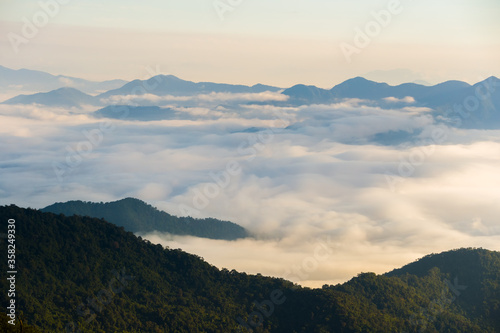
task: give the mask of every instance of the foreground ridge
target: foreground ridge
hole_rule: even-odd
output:
[[[385,275],[363,273],[343,284],[315,289],[303,288],[285,280],[218,269],[197,256],[153,244],[101,219],[77,216],[68,217],[12,205],[0,207],[0,215],[5,231],[8,219],[15,219],[18,266],[17,285],[17,310],[22,311],[23,325],[42,331],[76,331],[77,327],[83,332],[280,332],[414,332],[420,331],[489,332],[498,331],[500,314],[500,253],[481,249],[462,249],[431,255]],[[2,277],[0,285],[5,291],[7,281]]]

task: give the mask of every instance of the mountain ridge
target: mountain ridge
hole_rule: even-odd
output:
[[[258,84],[251,86],[206,82],[194,82],[181,79],[173,75],[155,75],[147,80],[133,80],[116,89],[109,90],[97,96],[91,96],[72,88],[64,88],[48,92],[29,95],[19,95],[2,103],[5,104],[38,104],[51,106],[78,107],[85,105],[109,107],[115,104],[127,104],[114,101],[112,96],[153,94],[159,96],[194,96],[198,94],[223,93],[258,93],[270,91],[288,96],[284,101],[250,102],[248,104],[263,104],[279,107],[339,103],[346,99],[360,99],[373,105],[388,108],[411,106],[430,109],[430,114],[435,118],[436,122],[466,129],[500,129],[500,80],[494,76],[472,85],[462,81],[450,80],[431,86],[422,85],[414,83],[405,83],[394,86],[357,77],[346,80],[328,90],[311,85],[298,84],[286,89]],[[171,110],[139,108],[134,110],[134,120],[162,120],[175,118]],[[147,100],[133,103],[148,104],[134,106],[154,107],[156,102]],[[192,106],[190,102],[176,102],[171,103],[181,103],[183,107]],[[97,115],[106,111],[98,110]]]
[[[99,81],[92,81],[64,75],[54,75],[47,72],[22,68],[20,69],[13,69],[0,65],[0,89],[8,90],[10,86],[22,86],[22,90],[29,91],[47,92],[53,90],[65,87],[72,87],[82,91],[88,94],[93,94],[112,89],[120,86],[126,83],[127,81],[118,79]]]
[[[403,98],[409,96],[420,98],[428,94],[433,91],[437,94],[452,91],[456,91],[465,88],[473,87],[466,82],[454,80],[450,80],[434,85],[430,86],[414,83],[404,83],[396,85],[390,85],[386,83],[369,80],[362,77],[355,77],[344,81],[336,85],[330,89],[325,89],[314,86],[306,86],[299,84],[286,89],[283,93],[293,98],[294,96],[293,91],[299,87],[307,87],[315,90],[324,95],[324,100],[332,102],[342,98],[379,99],[389,97]],[[498,79],[493,76],[485,80],[475,84],[477,85],[492,79]]]
[[[205,238],[215,239],[234,240],[251,236],[246,229],[232,222],[218,220],[213,218],[197,219],[190,217],[178,217],[171,215],[152,206],[139,199],[129,197],[119,200],[105,203],[101,203],[77,201],[62,202],[53,204],[41,209],[42,212],[49,212],[58,214],[87,216],[97,218],[104,218],[108,221],[118,226],[123,227],[128,231],[136,233],[159,232],[167,232],[176,235],[187,235]]]
[[[45,92],[28,95],[22,94],[9,99],[0,104],[7,104],[11,105],[16,104],[39,104],[48,106],[67,107],[80,107],[84,105],[99,105],[98,100],[94,97],[87,94],[75,88],[69,87],[63,87],[47,92]]]
[[[249,86],[238,84],[231,84],[207,82],[195,82],[181,79],[173,75],[166,75],[160,74],[145,80],[141,80],[137,79],[127,83],[120,88],[114,89],[98,95],[100,99],[118,95],[142,95],[146,93],[161,96],[167,95],[182,96],[190,96],[198,94],[204,94],[213,92],[218,93],[257,93],[267,91],[279,91],[281,88],[259,84]]]

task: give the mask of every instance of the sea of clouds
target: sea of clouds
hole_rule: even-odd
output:
[[[97,119],[92,114],[97,108],[87,107],[69,109],[32,105],[0,105],[0,129],[1,155],[0,203],[36,208],[67,200],[111,201],[127,197],[136,197],[172,214],[219,218],[241,224],[253,234],[252,238],[235,241],[222,241],[153,233],[143,236],[151,241],[199,255],[218,267],[287,278],[303,285],[316,287],[345,281],[361,272],[384,273],[430,253],[462,247],[481,247],[500,251],[500,172],[500,132],[493,130],[468,130],[450,127],[434,118],[429,109],[412,107],[413,99],[387,100],[382,104],[353,99],[327,105],[283,106],[287,98],[279,93],[266,92],[257,94],[208,94],[188,97],[116,96],[104,102],[135,105],[157,104],[173,109],[179,116],[171,120],[139,121],[128,120],[125,112],[120,119]],[[318,245],[324,250],[320,261],[317,256]]]

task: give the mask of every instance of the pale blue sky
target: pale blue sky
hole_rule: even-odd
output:
[[[8,37],[9,32],[22,36],[23,16],[31,21],[40,10],[39,1],[23,0],[2,0],[0,4],[0,64],[8,67],[19,68],[24,67],[99,80],[115,78],[131,79],[148,75],[144,67],[160,68],[162,72],[197,81],[205,80],[252,84],[258,82],[286,86],[300,82],[329,87],[345,79],[377,70],[409,69],[415,73],[415,78],[433,81],[459,79],[475,82],[485,76],[494,75],[500,76],[500,20],[500,2],[496,0],[463,0],[421,1],[401,0],[401,14],[391,15],[391,22],[372,38],[370,44],[351,56],[351,63],[347,62],[340,48],[341,43],[353,44],[356,27],[364,29],[367,23],[374,20],[370,13],[386,9],[391,0],[308,0],[244,0],[231,11],[226,12],[222,21],[213,6],[215,0],[163,1],[71,0],[60,6],[59,11],[27,44],[20,44],[18,53],[14,52]],[[40,0],[45,3],[57,0]]]

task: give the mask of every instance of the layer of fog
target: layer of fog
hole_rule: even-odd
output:
[[[214,217],[239,223],[253,233],[254,238],[231,242],[155,234],[142,235],[152,241],[199,255],[219,267],[288,278],[305,285],[313,286],[344,281],[363,271],[386,272],[429,253],[470,246],[500,250],[499,198],[500,131],[461,130],[438,125],[425,109],[384,109],[359,101],[346,101],[340,104],[282,108],[265,105],[239,104],[233,107],[186,106],[187,119],[144,122],[94,119],[87,110],[0,105],[0,125],[1,154],[0,203],[40,208],[55,202],[71,200],[110,201],[130,196],[142,199],[174,215],[188,214],[197,217]],[[377,144],[372,138],[387,131],[408,133],[411,140],[402,144]]]
[[[286,101],[289,97],[279,92],[264,91],[266,92],[254,93],[218,93],[214,92],[205,94],[182,96],[167,95],[161,96],[152,94],[132,95],[114,95],[106,98],[102,98],[101,101],[104,104],[149,105],[167,105],[173,102],[181,104],[184,102],[196,103],[225,102],[254,102],[277,101]]]

